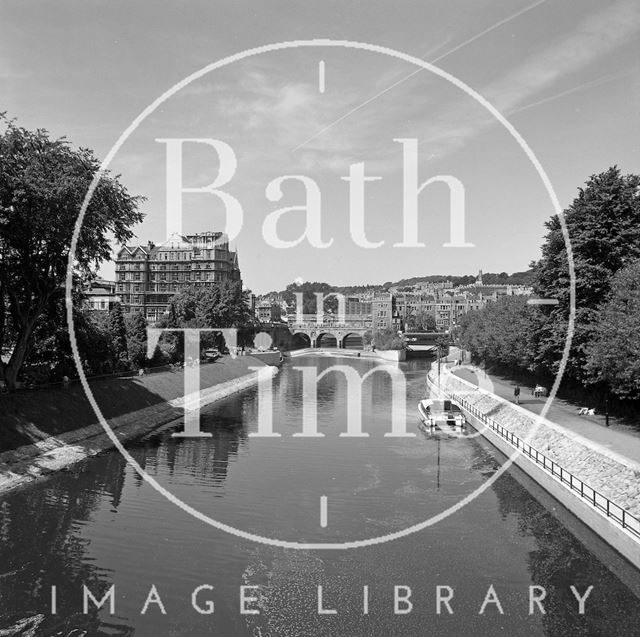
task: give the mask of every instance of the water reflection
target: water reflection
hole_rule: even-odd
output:
[[[510,475],[505,475],[492,486],[498,497],[499,510],[504,519],[512,515],[517,520],[518,532],[522,537],[531,537],[535,542],[535,548],[528,553],[528,562],[533,582],[545,588],[548,598],[544,603],[547,614],[542,618],[546,634],[571,636],[594,635],[636,635],[640,624],[640,601],[630,590],[616,581],[605,565],[567,530],[558,519],[533,498]],[[573,584],[581,596],[593,585],[593,591],[588,599],[588,604],[592,610],[588,615],[579,615],[577,602],[570,588]],[[627,574],[639,585],[640,577],[630,567]],[[563,511],[565,517],[572,515]]]
[[[29,630],[24,620],[35,617],[38,635],[66,635],[77,628],[91,635],[381,635],[603,635],[635,635],[640,621],[638,598],[604,565],[610,563],[600,541],[548,497],[537,500],[507,473],[474,502],[437,525],[399,541],[354,551],[315,552],[284,550],[252,544],[213,529],[189,517],[161,497],[115,453],[107,453],[0,501],[0,629]],[[482,439],[460,439],[442,435],[388,442],[380,434],[388,429],[388,380],[374,377],[362,393],[369,406],[367,425],[373,436],[350,447],[335,444],[344,428],[348,391],[339,373],[321,382],[319,428],[328,435],[312,447],[289,435],[299,429],[301,375],[284,368],[274,387],[277,410],[274,425],[284,436],[265,445],[248,436],[257,415],[256,393],[253,389],[204,411],[202,428],[214,433],[208,441],[175,439],[165,430],[131,446],[133,457],[154,477],[201,508],[247,530],[299,538],[324,537],[317,521],[317,494],[329,493],[331,527],[326,537],[350,538],[398,530],[440,511],[490,478],[502,460]],[[90,607],[87,616],[82,613],[82,584],[100,597],[113,583],[116,587],[116,615]],[[192,589],[204,583],[214,586],[215,614],[201,617],[189,604]],[[240,616],[238,598],[240,584],[258,585],[261,614]],[[435,586],[450,585],[455,589],[454,615],[435,616]],[[411,586],[414,611],[404,616],[393,615],[393,585]],[[423,374],[419,363],[411,362],[408,369],[408,410],[423,395]],[[547,589],[546,615],[528,616],[528,587],[534,583]],[[506,614],[477,615],[488,586],[497,589]],[[168,615],[140,612],[151,584],[157,585]],[[584,616],[578,615],[570,584],[582,591],[591,583],[595,586]],[[324,585],[326,605],[340,610],[337,616],[317,615],[317,585]],[[58,586],[58,615],[50,615],[50,585]],[[369,614],[363,614],[363,588],[366,584],[370,593]],[[576,533],[589,540],[589,548],[575,538]],[[361,373],[372,364],[356,362]]]
[[[0,620],[3,627],[19,625],[22,618],[44,616],[44,621],[37,634],[54,634],[60,630],[63,635],[76,628],[95,634],[106,627],[96,608],[90,608],[86,616],[82,612],[82,585],[86,584],[94,591],[106,591],[111,584],[113,568],[104,564],[96,564],[86,558],[89,541],[83,532],[84,526],[91,523],[92,513],[103,503],[108,503],[112,512],[116,512],[121,502],[124,476],[124,459],[117,454],[106,454],[98,462],[90,461],[40,483],[36,488],[14,494],[2,500],[0,507],[0,561],[3,573],[0,577]],[[58,616],[51,616],[51,586],[56,586],[63,592],[69,590],[75,591],[75,598],[61,593],[58,599]],[[118,635],[133,634],[132,629],[116,624]]]

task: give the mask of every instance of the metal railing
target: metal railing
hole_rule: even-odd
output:
[[[542,453],[482,412],[462,397],[454,393],[446,392],[452,400],[454,400],[489,428],[534,462],[543,469],[558,479],[582,499],[590,504],[640,540],[640,518],[618,505],[565,469],[556,462]],[[429,378],[430,383],[434,381]]]

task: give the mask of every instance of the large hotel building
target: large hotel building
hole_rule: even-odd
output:
[[[122,247],[116,256],[116,292],[121,301],[123,312],[141,312],[149,322],[156,322],[168,309],[170,298],[187,287],[205,287],[225,281],[241,281],[237,253],[230,250],[226,235],[218,232],[206,232],[187,236],[173,234],[165,243]]]

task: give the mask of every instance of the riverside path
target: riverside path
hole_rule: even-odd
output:
[[[640,429],[635,429],[615,419],[610,420],[612,426],[606,427],[604,415],[588,416],[581,415],[577,412],[581,406],[556,397],[553,401],[545,417],[556,424],[580,435],[594,442],[636,462],[640,462]],[[477,385],[480,374],[488,376],[493,386],[493,393],[502,398],[513,401],[513,393],[516,382],[508,378],[471,365],[463,365],[458,367],[454,366],[451,370],[454,374],[467,381]],[[545,404],[546,398],[535,398],[531,393],[531,387],[524,386],[520,383],[522,389],[520,399],[520,407],[539,415]]]

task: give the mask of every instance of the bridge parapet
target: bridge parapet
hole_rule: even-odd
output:
[[[310,315],[305,314],[301,317],[303,321],[297,321],[298,317],[290,314],[288,324],[291,329],[307,330],[310,329],[352,329],[365,331],[372,328],[372,323],[371,319],[366,319],[358,318],[350,319],[348,314],[343,322],[333,317],[330,318],[326,317],[322,320],[318,322],[316,314]]]
[[[289,323],[290,330],[343,330],[366,331],[371,329],[371,324],[365,323],[361,324],[345,323],[323,323]]]

